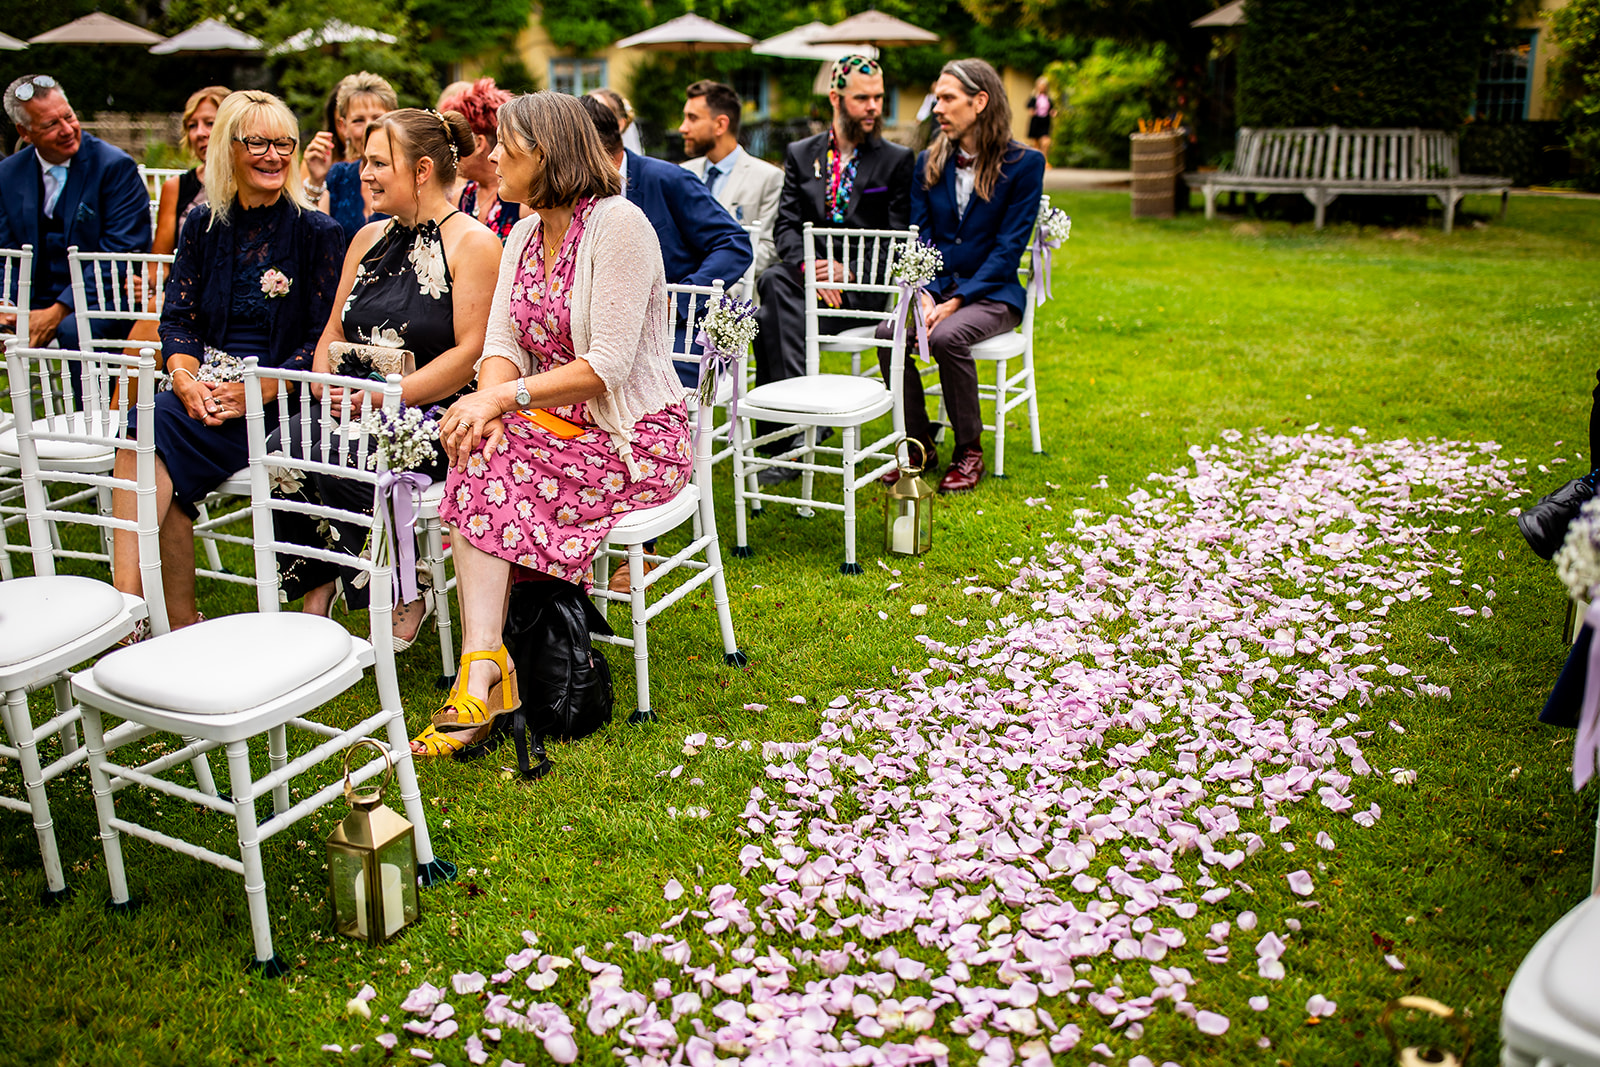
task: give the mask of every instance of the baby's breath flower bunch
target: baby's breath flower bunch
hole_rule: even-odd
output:
[[[1570,525],[1563,546],[1555,557],[1558,576],[1574,598],[1586,601],[1593,600],[1596,585],[1600,583],[1600,497],[1584,503],[1579,515]]]
[[[214,347],[206,346],[203,352],[202,365],[194,376],[197,381],[212,384],[243,382],[245,365],[242,360]]]
[[[380,408],[368,411],[361,419],[358,429],[372,437],[372,449],[366,462],[369,469],[376,469],[381,458],[389,471],[413,470],[431,461],[434,456],[433,444],[439,437],[438,406],[423,410],[402,404],[397,413]]]
[[[717,300],[709,305],[701,322],[705,347],[726,358],[731,358],[748,351],[756,337],[759,329],[752,302],[724,292]],[[717,374],[705,374],[700,387],[700,401],[710,405],[715,402]]]
[[[899,282],[916,286],[924,285],[939,277],[943,268],[942,254],[935,246],[920,239],[907,245],[895,265],[894,274]]]
[[[1059,244],[1069,239],[1071,230],[1071,217],[1066,211],[1055,207],[1046,207],[1041,212],[1039,219],[1039,228],[1047,240]]]

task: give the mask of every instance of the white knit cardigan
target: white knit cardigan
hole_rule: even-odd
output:
[[[642,211],[620,195],[596,202],[577,246],[570,312],[571,338],[575,357],[586,361],[604,384],[604,392],[587,402],[588,412],[600,428],[610,433],[633,480],[639,477],[632,450],[633,428],[640,418],[684,400],[686,393],[671,365],[669,315],[662,259],[657,234]],[[541,218],[535,213],[517,224],[506,239],[481,359],[499,356],[514,363],[523,377],[535,373],[534,357],[519,344],[509,310],[513,281],[528,247],[540,248]]]

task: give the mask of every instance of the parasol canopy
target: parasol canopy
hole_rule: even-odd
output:
[[[225,53],[238,54],[260,52],[265,46],[260,39],[236,29],[219,19],[207,18],[199,23],[150,48],[151,54],[164,55],[182,52],[195,53]]]
[[[869,10],[845,19],[839,23],[813,34],[810,43],[819,44],[846,42],[867,42],[880,47],[938,43],[941,39],[939,35],[888,14],[875,10]]]
[[[1195,28],[1218,27],[1231,27],[1245,24],[1244,0],[1229,0],[1231,1],[1204,16],[1191,22],[1191,26]]]
[[[690,12],[614,43],[616,48],[640,48],[653,51],[732,51],[749,49],[757,43],[754,38]]]
[[[16,51],[28,49],[28,43],[0,32],[0,50],[11,51]]]
[[[845,54],[860,54],[876,58],[879,52],[874,46],[861,42],[814,43],[812,39],[816,33],[830,29],[825,23],[814,21],[759,42],[751,50],[753,54],[782,58],[829,63]]]
[[[359,42],[374,42],[393,45],[398,39],[394,36],[369,27],[352,25],[336,19],[330,19],[319,28],[308,28],[289,37],[267,52],[272,56],[305,51],[341,44]]]
[[[94,12],[30,38],[28,44],[142,45],[156,45],[166,40],[162,36],[128,22],[100,12]]]

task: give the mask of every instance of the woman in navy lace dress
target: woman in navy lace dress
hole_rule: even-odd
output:
[[[220,107],[207,154],[207,205],[198,208],[180,235],[159,327],[171,389],[157,396],[154,409],[163,574],[170,622],[174,629],[196,621],[192,522],[204,497],[248,462],[242,383],[213,381],[213,369],[255,355],[263,365],[307,369],[337,288],[343,242],[337,223],[303,205],[296,171],[297,119],[279,99],[261,91],[231,93]],[[131,533],[116,532],[115,585],[124,592],[142,595],[136,539]],[[136,507],[132,494],[116,493],[113,513],[132,521]],[[118,477],[134,477],[132,453],[118,456]],[[262,382],[265,399],[275,397],[275,382]],[[277,408],[268,405],[269,430]]]
[[[415,369],[402,380],[402,403],[414,407],[447,406],[466,391],[481,353],[501,252],[500,243],[490,231],[450,205],[445,192],[456,177],[456,159],[474,149],[471,129],[462,114],[407,109],[390,112],[368,129],[362,169],[376,207],[389,217],[362,228],[349,248],[334,304],[342,310],[328,320],[314,355],[314,370],[330,371],[329,344],[344,341],[408,350],[414,355]],[[304,611],[327,614],[339,589],[352,611],[367,607],[369,589],[354,584],[356,570],[298,555],[280,555],[281,588],[289,601],[304,596]],[[361,552],[370,528],[341,522],[322,523],[307,515],[281,511],[274,516],[278,538],[356,556]],[[371,512],[371,484],[318,473],[279,484],[280,495],[354,511]],[[425,620],[424,597],[396,607],[394,625],[396,651],[410,647]],[[434,462],[418,470],[440,482],[448,464],[436,447]],[[291,451],[305,455],[300,433],[319,430],[293,422]],[[349,398],[357,410],[362,398]]]

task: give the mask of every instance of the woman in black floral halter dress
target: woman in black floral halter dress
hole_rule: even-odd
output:
[[[450,206],[444,191],[454,182],[456,158],[473,147],[472,133],[460,114],[404,109],[388,113],[370,126],[361,170],[375,207],[390,218],[364,226],[351,243],[335,303],[337,311],[329,320],[316,349],[314,370],[330,372],[329,343],[344,341],[410,351],[416,366],[402,382],[402,403],[422,408],[449,403],[469,387],[481,350],[501,249],[492,231]],[[280,557],[282,594],[289,600],[303,597],[305,611],[326,614],[341,591],[351,609],[365,608],[369,591],[354,584],[355,571],[322,561],[287,555]],[[362,525],[322,522],[310,516],[279,512],[275,518],[279,538],[358,556],[370,530]],[[284,479],[274,490],[281,495],[351,510],[371,511],[371,485],[323,474]],[[395,650],[409,648],[425,620],[424,598],[395,607]],[[446,470],[444,457],[436,451],[434,461],[419,472],[441,480]],[[316,441],[300,441],[301,424],[293,421],[290,448],[298,453]]]

